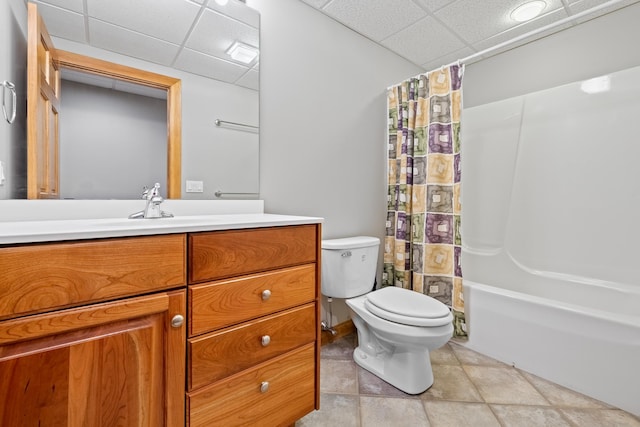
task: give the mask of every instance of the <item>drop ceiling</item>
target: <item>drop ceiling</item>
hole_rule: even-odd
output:
[[[606,3],[602,0],[545,0],[547,6],[541,15],[529,22],[519,23],[510,18],[511,11],[528,0],[300,0],[317,10],[428,71],[456,61],[500,44],[534,30]],[[518,44],[525,43],[637,2],[639,0],[624,0],[594,13],[588,14],[534,37],[523,40]],[[519,45],[514,44],[482,56],[489,56]]]
[[[231,0],[224,6],[220,6],[213,0],[37,0],[38,9],[44,20],[48,30],[52,36],[92,46],[251,89],[258,90],[259,76],[258,60],[246,65],[233,61],[225,52],[236,40],[254,47],[259,47],[259,13],[238,0]]]

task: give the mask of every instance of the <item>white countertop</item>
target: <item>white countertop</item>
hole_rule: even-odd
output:
[[[23,221],[0,221],[0,244],[8,244],[70,240],[179,233],[277,226],[321,223],[323,218],[255,213],[245,214],[185,215],[172,218],[146,219],[113,218],[95,219],[47,220]]]

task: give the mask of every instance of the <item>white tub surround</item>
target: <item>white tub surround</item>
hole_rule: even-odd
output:
[[[640,66],[607,75],[464,110],[463,115],[463,241],[462,264],[465,276],[465,304],[469,309],[469,347],[537,375],[640,416],[640,288],[640,272],[637,243],[640,239],[640,223],[635,218],[640,206],[638,195],[640,145],[635,140],[640,131]]]

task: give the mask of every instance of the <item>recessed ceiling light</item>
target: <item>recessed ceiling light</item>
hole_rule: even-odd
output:
[[[535,0],[523,4],[519,6],[512,11],[510,16],[514,20],[518,22],[524,22],[532,19],[539,15],[546,7],[546,2],[539,0]]]
[[[609,91],[611,87],[611,81],[609,75],[590,79],[582,82],[581,85],[581,90],[588,94],[592,94]]]
[[[221,6],[225,6],[228,2],[228,0],[215,0],[216,3]]]
[[[257,49],[253,47],[237,41],[236,40],[226,52],[233,60],[246,64],[248,64],[255,60],[259,53]]]

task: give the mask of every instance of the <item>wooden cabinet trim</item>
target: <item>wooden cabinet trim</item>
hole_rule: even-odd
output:
[[[190,322],[190,335],[196,335],[245,321],[312,301],[316,298],[316,264],[311,264],[278,270],[209,283],[189,286]],[[269,298],[265,300],[262,295],[266,291],[270,292]]]
[[[186,234],[148,236],[17,246],[0,248],[0,269],[3,273],[3,279],[0,285],[0,319],[48,311],[54,309],[137,295],[184,286],[186,282]]]
[[[314,369],[313,363],[315,348],[314,344],[308,344],[296,350],[274,358],[194,392],[187,394],[188,407],[187,412],[190,427],[218,425],[233,426],[262,425],[269,426],[284,425],[292,423],[314,409]],[[267,392],[261,392],[261,382],[270,382]]]
[[[297,348],[305,344],[312,343],[316,340],[315,326],[316,320],[314,302],[269,316],[194,338],[188,341],[188,390],[192,390],[214,382]],[[269,341],[265,344],[261,341],[266,336]]]
[[[316,232],[318,224],[287,226],[194,233],[189,234],[189,283],[192,284],[281,268],[315,262],[317,255]]]

